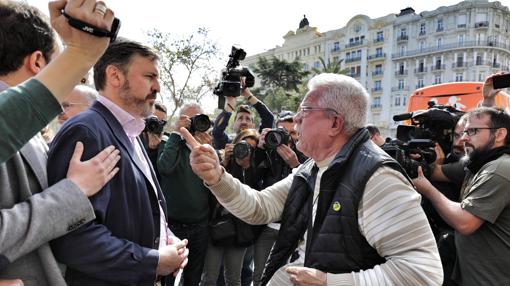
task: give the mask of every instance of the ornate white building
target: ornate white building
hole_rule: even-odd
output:
[[[349,74],[365,86],[371,95],[371,103],[368,121],[375,123],[387,132],[398,125],[391,119],[394,114],[405,112],[408,97],[416,88],[439,83],[461,81],[482,81],[490,74],[500,71],[509,71],[510,61],[510,13],[508,8],[499,2],[489,2],[485,0],[470,0],[446,7],[442,6],[435,10],[422,12],[418,14],[411,8],[405,8],[398,13],[372,19],[364,15],[354,16],[345,27],[325,32],[319,32],[316,27],[310,27],[306,18],[301,21],[300,26],[296,31],[289,31],[284,37],[284,44],[262,53],[247,57],[243,64],[249,66],[255,64],[258,58],[275,56],[280,59],[291,61],[297,59],[302,62],[305,70],[321,66],[319,57],[334,62],[343,59],[341,67],[350,69]]]

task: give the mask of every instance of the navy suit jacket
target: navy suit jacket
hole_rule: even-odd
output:
[[[51,185],[66,177],[70,159],[78,140],[84,143],[84,152],[82,161],[88,160],[109,145],[113,145],[120,151],[119,172],[95,195],[90,198],[97,219],[78,228],[74,231],[52,242],[51,246],[58,261],[67,265],[66,280],[69,285],[153,285],[156,278],[156,270],[159,258],[158,254],[149,250],[158,248],[160,225],[160,210],[159,203],[166,212],[166,203],[151,165],[149,174],[144,173],[140,160],[136,156],[134,148],[122,127],[112,113],[103,105],[96,101],[90,109],[68,120],[57,134],[50,147],[48,158],[48,180]],[[150,175],[157,188],[157,197],[148,179]],[[149,161],[144,150],[144,157]]]

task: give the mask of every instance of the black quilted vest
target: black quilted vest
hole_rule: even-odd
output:
[[[321,178],[320,191],[317,203],[317,211],[313,231],[308,231],[305,259],[305,266],[317,269],[324,272],[337,274],[369,269],[386,261],[369,244],[359,230],[358,221],[358,207],[367,181],[377,169],[384,165],[399,171],[407,177],[400,165],[370,140],[368,131],[363,128],[356,132],[342,148]],[[267,261],[262,280],[262,285],[266,285],[277,270],[288,262],[290,256],[296,249],[300,240],[311,223],[313,189],[317,172],[317,168],[313,160],[308,160],[300,166],[295,176],[286,201],[282,215],[282,224],[275,244]]]

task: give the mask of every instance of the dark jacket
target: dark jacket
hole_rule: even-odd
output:
[[[358,206],[363,194],[366,183],[375,171],[382,166],[387,166],[404,173],[399,164],[378,147],[370,140],[368,131],[364,128],[357,131],[340,151],[321,177],[320,191],[317,203],[317,212],[312,231],[308,231],[305,259],[305,266],[317,269],[329,273],[345,273],[369,269],[386,261],[368,243],[359,230],[358,221]],[[274,273],[282,266],[286,264],[288,259],[297,247],[305,232],[311,225],[311,215],[313,202],[313,190],[318,169],[312,160],[307,160],[300,168],[296,174],[287,198],[282,215],[282,223],[277,240],[266,267],[263,279],[263,286],[267,283]]]
[[[156,270],[159,259],[157,253],[148,251],[158,248],[160,231],[160,210],[158,203],[166,211],[166,205],[153,169],[147,174],[142,171],[141,163],[136,155],[134,148],[120,124],[111,112],[99,102],[95,102],[90,109],[70,119],[62,128],[51,144],[48,160],[48,177],[50,185],[65,177],[76,142],[81,141],[85,145],[82,160],[87,160],[108,146],[113,145],[120,151],[119,172],[97,194],[90,198],[96,215],[96,220],[86,224],[65,236],[53,241],[51,245],[57,260],[67,265],[66,280],[69,285],[153,285],[156,278]],[[157,197],[148,179],[150,175],[157,188]]]

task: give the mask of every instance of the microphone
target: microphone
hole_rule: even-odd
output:
[[[413,112],[411,112],[407,113],[397,114],[393,116],[393,120],[396,121],[402,121],[410,119],[413,117]]]

